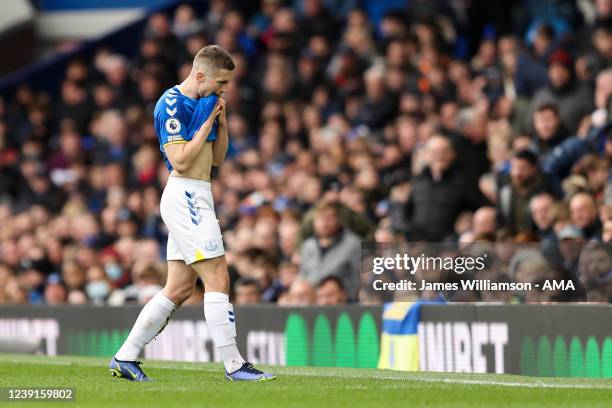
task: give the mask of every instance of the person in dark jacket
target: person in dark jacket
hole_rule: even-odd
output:
[[[392,120],[395,114],[394,101],[387,92],[384,80],[386,74],[384,69],[380,67],[374,67],[367,70],[364,77],[365,81],[366,96],[363,104],[359,110],[357,117],[359,123],[367,126],[371,129],[381,129],[388,121]]]
[[[590,115],[590,128],[580,131],[574,136],[567,138],[555,148],[544,155],[541,160],[543,171],[551,176],[559,186],[562,180],[568,176],[574,164],[578,162],[583,156],[589,153],[598,153],[603,156],[606,154],[606,144],[612,142],[612,121],[610,120],[612,108],[612,68],[601,71],[597,77],[594,101],[596,110]]]
[[[537,148],[539,154],[546,154],[568,137],[568,133],[560,120],[558,107],[552,103],[545,103],[536,108],[533,114],[534,142]]]
[[[567,52],[559,50],[550,55],[549,62],[548,75],[549,85],[541,89],[534,95],[531,106],[531,112],[544,103],[555,103],[559,108],[560,117],[563,124],[566,128],[572,130],[577,129],[581,120],[592,111],[593,105],[593,95],[590,89],[582,85],[576,80],[573,65],[573,61]]]
[[[527,232],[532,230],[529,208],[529,201],[536,195],[543,192],[553,193],[553,187],[549,180],[540,170],[538,166],[538,159],[535,153],[530,150],[526,149],[515,153],[511,160],[511,167],[509,177],[501,181],[498,191],[497,205],[498,215],[498,226],[502,226],[507,228],[514,234],[522,232]]]
[[[428,141],[426,147],[428,164],[412,183],[412,190],[406,206],[406,214],[408,222],[408,238],[412,240],[424,240],[432,242],[440,242],[454,231],[454,223],[458,215],[465,210],[475,210],[485,204],[486,200],[479,191],[477,185],[469,182],[460,166],[456,164],[456,155],[451,142],[448,138],[440,135],[434,135]]]
[[[573,196],[570,201],[570,214],[573,225],[580,229],[586,240],[600,241],[601,239],[602,226],[598,216],[598,211],[597,204],[593,196],[589,193],[583,192]]]

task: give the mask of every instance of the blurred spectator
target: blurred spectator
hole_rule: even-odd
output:
[[[537,156],[532,152],[528,150],[521,150],[515,154],[511,161],[510,168],[510,175],[503,184],[499,188],[497,201],[498,221],[500,225],[510,229],[514,233],[531,230],[528,207],[530,199],[537,194],[544,192],[551,192],[552,188],[545,175],[541,173],[538,167]]]
[[[347,294],[344,288],[341,280],[333,276],[330,276],[320,281],[316,288],[316,304],[320,306],[341,305],[347,303]]]
[[[587,243],[584,247],[581,253],[579,262],[580,280],[584,285],[587,292],[587,300],[599,302],[610,302],[610,296],[609,287],[612,283],[612,252],[609,246],[598,243]]]
[[[532,111],[536,110],[545,103],[552,103],[557,105],[559,110],[559,115],[564,126],[568,129],[576,129],[581,119],[592,111],[593,93],[588,87],[580,83],[576,78],[574,70],[574,62],[571,57],[566,51],[558,50],[551,55],[548,60],[548,85],[544,88],[535,93],[532,103]]]
[[[239,305],[243,305],[256,304],[261,303],[261,289],[259,284],[257,280],[250,278],[239,279],[234,285],[235,299],[235,304]]]
[[[473,218],[472,232],[477,236],[480,235],[494,235],[496,231],[496,215],[495,208],[486,206],[480,208],[474,213]]]
[[[606,220],[603,225],[602,240],[604,242],[610,244],[612,243],[612,220]]]
[[[299,278],[293,281],[286,296],[279,302],[279,305],[286,306],[309,306],[315,304],[315,291],[313,286],[306,280]]]
[[[584,236],[580,229],[572,225],[567,225],[562,228],[558,234],[560,255],[561,255],[560,263],[565,270],[571,272],[575,277],[578,273],[578,259],[585,240]]]
[[[603,192],[608,180],[609,166],[607,160],[598,156],[597,154],[588,154],[584,156],[573,166],[572,174],[581,176],[587,183],[587,188],[592,194],[596,200],[601,200],[603,197]]]
[[[474,210],[480,207],[485,201],[476,186],[466,183],[460,168],[455,165],[455,154],[450,140],[442,136],[434,135],[428,141],[426,147],[427,165],[412,183],[412,189],[406,210],[408,217],[408,237],[413,240],[425,240],[435,242],[440,242],[451,233],[454,221],[463,210]]]
[[[87,276],[84,269],[79,266],[77,262],[71,261],[66,261],[62,266],[62,279],[64,283],[69,291],[76,290],[82,290],[86,286],[87,280]]]
[[[555,201],[553,196],[549,193],[543,192],[532,197],[529,203],[529,208],[536,232],[540,241],[557,240],[553,229],[553,205]]]
[[[305,0],[303,3],[303,16],[302,23],[307,33],[307,37],[311,37],[317,35],[321,35],[328,40],[333,40],[336,34],[338,25],[327,8],[325,6],[323,0]]]
[[[578,193],[571,198],[570,204],[571,220],[574,225],[581,230],[584,237],[588,240],[601,240],[601,223],[598,216],[598,211],[595,200],[589,193]]]
[[[58,278],[53,279],[46,285],[44,295],[44,300],[46,304],[51,305],[64,304],[67,300],[67,292],[65,287],[59,280]]]
[[[190,35],[195,34],[203,28],[202,22],[198,18],[195,11],[191,5],[183,4],[176,9],[171,29],[172,33],[180,40],[185,41]]]
[[[360,259],[354,255],[359,252],[361,247],[359,238],[351,232],[341,227],[337,206],[326,202],[322,202],[315,208],[314,217],[314,236],[305,240],[301,249],[301,264],[300,275],[313,285],[317,285],[325,277],[334,276],[341,280],[349,295],[349,299],[354,300],[356,299],[360,283],[359,281]]]
[[[536,148],[540,154],[544,154],[551,150],[561,142],[568,136],[559,117],[559,112],[557,106],[553,104],[543,104],[537,107],[533,115],[533,124]]]
[[[108,299],[112,292],[112,288],[103,269],[101,267],[94,265],[89,268],[87,272],[87,278],[88,282],[85,289],[88,297],[95,304],[103,304]]]
[[[261,8],[260,12],[255,14],[251,19],[249,26],[249,32],[252,37],[256,38],[263,33],[268,29],[271,23],[272,18],[282,5],[282,0],[262,0],[261,4]]]
[[[290,288],[293,282],[298,278],[299,274],[299,268],[296,264],[288,262],[282,262],[279,267],[279,273],[278,280],[282,288],[282,291],[285,292]]]
[[[116,289],[112,291],[112,294],[108,300],[109,304],[116,305],[121,305],[127,302],[136,302],[141,304],[145,303],[158,292],[163,288],[162,266],[158,263],[152,263],[143,257],[139,257],[139,259],[134,265],[131,272],[131,278],[132,284],[122,289]],[[108,278],[108,273],[105,274]]]
[[[367,126],[371,129],[380,129],[386,123],[391,120],[394,114],[394,102],[386,93],[384,81],[385,73],[384,67],[374,66],[367,71],[364,76],[366,93],[366,98],[357,114],[358,120],[357,124],[363,124]]]
[[[8,283],[15,279],[11,270],[7,265],[0,263],[0,303],[10,303],[10,301],[7,290]]]
[[[67,300],[67,302],[72,305],[78,305],[85,304],[88,302],[88,298],[84,291],[78,290],[73,290],[68,293]]]

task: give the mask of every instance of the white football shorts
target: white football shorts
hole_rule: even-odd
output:
[[[180,177],[170,176],[161,198],[160,207],[161,216],[169,231],[167,246],[167,260],[183,260],[187,265],[198,261],[218,257],[225,254],[219,222],[215,213],[211,188],[211,184],[205,181]]]

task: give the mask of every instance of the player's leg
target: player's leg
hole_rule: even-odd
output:
[[[233,380],[249,380],[261,381],[275,378],[270,374],[264,373],[254,368],[250,363],[246,363],[238,350],[236,342],[236,330],[235,317],[232,305],[229,301],[229,279],[228,268],[225,256],[221,256],[196,262],[191,265],[204,282],[205,289],[204,302],[204,310],[206,322],[226,369],[226,378]]]
[[[235,321],[233,307],[230,303],[228,294],[229,284],[229,276],[227,272],[227,266],[224,255],[215,258],[196,262],[191,265],[196,271],[204,283],[205,290],[204,299],[204,311],[206,322],[227,371],[232,372],[238,369],[244,364],[244,360],[240,354],[236,345],[236,336]]]
[[[233,309],[228,296],[229,276],[225,259],[222,234],[215,214],[210,182],[170,176],[161,201],[160,212],[182,259],[195,270],[202,279],[205,286],[204,310],[206,321],[216,346],[228,372],[240,371],[244,365],[247,372],[242,379],[266,379],[265,375],[244,362],[236,346],[236,333]],[[170,240],[168,248],[170,253]]]
[[[154,337],[162,331],[170,319],[172,312],[184,302],[191,294],[194,288],[196,277],[195,271],[181,260],[169,260],[166,284],[162,291],[158,292],[144,307],[140,313],[128,337],[111,361],[109,366],[112,375],[126,378],[137,381],[145,381],[146,377],[140,368],[139,363],[135,362],[145,345],[149,343]],[[174,250],[175,245],[170,235],[168,246],[168,258],[176,258]]]

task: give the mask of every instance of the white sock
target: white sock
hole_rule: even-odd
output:
[[[236,328],[233,307],[229,302],[229,295],[219,292],[206,292],[204,296],[204,312],[207,325],[216,346],[218,350],[227,372],[231,373],[239,369],[245,362],[237,348],[236,341]]]
[[[132,361],[137,359],[144,346],[150,342],[165,326],[168,323],[171,313],[178,307],[160,291],[144,306],[137,319],[128,337],[114,357],[119,360]]]

